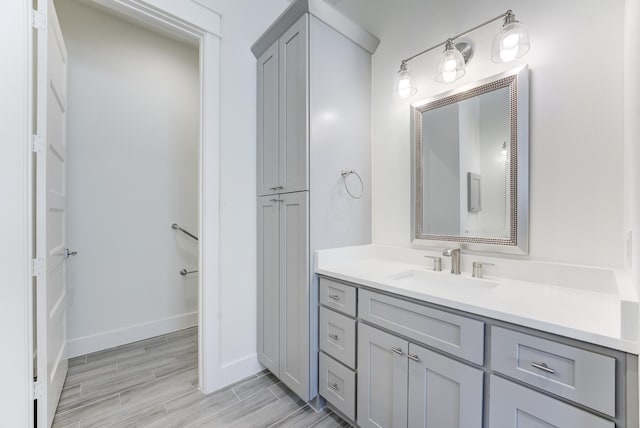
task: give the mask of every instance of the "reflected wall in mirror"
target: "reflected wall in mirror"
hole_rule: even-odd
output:
[[[528,70],[525,66],[475,84],[452,91],[412,105],[412,168],[413,206],[412,237],[414,243],[459,242],[466,249],[527,254],[528,247]]]

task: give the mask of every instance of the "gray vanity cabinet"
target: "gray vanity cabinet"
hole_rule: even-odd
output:
[[[259,195],[309,190],[308,167],[308,54],[308,15],[304,15],[294,24],[258,58],[258,118],[257,171],[257,191]]]
[[[578,408],[494,375],[491,375],[490,402],[490,418],[489,427],[494,428],[548,428],[552,427],[563,428],[614,428],[616,423],[601,418]]]
[[[275,374],[292,390],[301,396],[306,396],[309,382],[309,361],[304,351],[309,348],[308,319],[309,315],[307,283],[309,278],[308,209],[308,192],[296,192],[258,198],[258,355],[259,361]]]
[[[280,253],[279,249],[280,241],[279,227],[280,221],[280,202],[274,197],[265,196],[258,198],[257,208],[258,232],[257,240],[258,254],[258,276],[257,299],[258,355],[259,361],[273,373],[279,377],[280,333],[280,317],[279,313],[280,289]]]
[[[362,323],[358,324],[357,424],[362,428],[397,427],[407,427],[408,371],[409,361],[407,357],[409,343],[405,340],[398,337]]]
[[[377,427],[482,428],[483,392],[483,371],[454,360],[360,322],[358,328],[358,388],[357,405],[358,425],[362,427]]]
[[[377,46],[378,40],[330,7],[324,0],[293,1],[251,48],[257,60],[257,131],[258,259],[257,282],[258,304],[258,360],[303,400],[309,401],[318,395],[319,357],[318,340],[318,278],[311,270],[313,251],[326,248],[360,245],[371,242],[370,118],[371,54]],[[326,388],[344,381],[355,389],[355,375],[346,374],[330,362],[325,360]],[[362,197],[356,200],[348,196],[342,169],[355,170],[362,178]],[[278,208],[277,234],[273,232],[275,225],[274,203]],[[336,395],[342,396],[344,392],[341,387]],[[331,328],[338,327],[337,318]],[[336,335],[332,329],[327,334]]]
[[[483,396],[483,371],[439,354],[410,342],[408,358],[409,362],[408,413],[408,428],[434,428],[438,427],[459,428],[482,428]]]
[[[278,190],[279,182],[279,102],[278,98],[279,78],[279,59],[278,40],[257,59],[258,66],[257,71],[258,78],[257,83],[258,88],[257,95],[257,124],[258,128],[257,139],[257,195],[264,195],[273,194]]]

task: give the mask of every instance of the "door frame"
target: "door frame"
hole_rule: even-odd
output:
[[[220,191],[219,162],[219,112],[220,48],[221,36],[220,32],[221,14],[195,0],[178,4],[172,0],[92,0],[100,5],[123,14],[147,26],[151,26],[167,34],[196,43],[199,50],[200,108],[199,117],[199,171],[198,312],[198,367],[199,389],[206,394],[220,388],[220,374],[224,367],[220,363],[219,340],[219,297],[220,293],[219,266],[219,195]],[[33,195],[35,190],[33,186],[35,166],[34,161],[30,160],[27,165],[26,181],[28,185],[24,187],[29,232],[23,239],[27,254],[25,265],[30,267],[34,246],[32,241],[35,222]],[[33,331],[33,292],[25,291],[24,311],[32,337]],[[32,82],[27,78],[25,88],[28,95],[29,110],[35,112],[38,107],[31,96],[34,90]],[[33,386],[28,375],[25,400],[28,408],[33,408]],[[25,352],[28,357],[27,373],[33,372],[33,343],[28,343]],[[31,159],[31,132],[23,140],[24,155]],[[35,50],[35,37],[28,36],[28,59]],[[33,415],[27,414],[24,426],[33,426]],[[24,16],[30,30],[32,17],[30,12]],[[32,73],[36,72],[38,64],[34,62],[31,66]],[[31,274],[27,275],[26,282],[31,284]]]
[[[196,42],[199,49],[200,103],[199,148],[199,179],[198,304],[198,367],[199,389],[205,393],[213,392],[218,386],[215,381],[220,368],[218,347],[219,259],[219,98],[220,31],[221,14],[194,0],[190,2],[177,4],[174,0],[93,0],[98,4],[121,13],[174,36]]]

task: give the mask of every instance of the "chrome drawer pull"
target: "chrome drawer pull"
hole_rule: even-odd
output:
[[[329,337],[330,338],[337,341],[338,339],[338,335],[334,334],[330,334],[328,335]]]
[[[416,355],[408,354],[408,358],[414,361],[419,363],[421,362],[420,358]]]
[[[338,387],[337,383],[330,383],[329,382],[328,387],[334,391],[338,392]]]
[[[539,363],[533,362],[532,361],[531,366],[535,368],[546,372],[551,374],[555,374],[555,370],[549,367],[548,367],[546,363]]]
[[[403,352],[401,348],[392,347],[391,350],[393,352],[400,355],[403,355]]]
[[[329,298],[335,301],[339,301],[340,299],[341,298],[337,295],[329,295]]]

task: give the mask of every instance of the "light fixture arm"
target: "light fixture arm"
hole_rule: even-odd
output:
[[[499,15],[476,26],[452,37],[440,43],[435,45],[401,61],[401,70],[403,66],[406,68],[406,63],[410,61],[437,48],[438,48],[447,44],[447,42],[455,40],[484,26],[501,19],[505,18],[505,24],[515,21],[515,17],[511,9],[506,11],[506,12]]]

